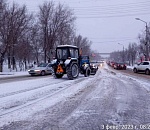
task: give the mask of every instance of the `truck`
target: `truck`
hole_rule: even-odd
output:
[[[87,77],[89,76],[91,72],[89,58],[88,56],[82,56],[78,47],[77,46],[69,45],[60,45],[56,47],[54,60],[51,62],[52,70],[52,75],[56,78],[62,78],[64,74],[67,74],[68,79],[72,80],[78,77],[79,73],[84,74],[85,77]]]

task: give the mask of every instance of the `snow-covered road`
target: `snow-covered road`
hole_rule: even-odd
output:
[[[146,129],[150,129],[150,81],[142,79],[136,79],[135,77],[124,75],[121,73],[109,69],[106,65],[99,69],[96,75],[88,77],[81,75],[75,80],[68,80],[66,76],[61,79],[55,79],[51,76],[47,76],[44,78],[32,80],[21,81],[9,83],[0,84],[0,129],[15,130],[90,130],[113,129],[117,129],[121,130],[125,127],[129,129],[141,129],[141,127]]]

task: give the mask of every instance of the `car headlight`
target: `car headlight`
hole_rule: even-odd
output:
[[[34,70],[34,71],[38,72],[42,70]]]

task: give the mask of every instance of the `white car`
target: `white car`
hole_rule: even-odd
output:
[[[139,64],[135,65],[133,69],[134,73],[142,72],[146,72],[144,73],[148,75],[150,74],[150,61],[144,61]]]
[[[42,75],[42,76],[47,74],[51,74],[52,73],[51,70],[51,63],[42,63],[40,64],[36,67],[32,67],[32,68],[28,70],[28,73],[32,75]]]

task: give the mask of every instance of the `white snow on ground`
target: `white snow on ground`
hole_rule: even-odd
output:
[[[10,77],[14,76],[12,77],[17,76],[29,75],[28,72],[29,71],[23,71],[25,70],[19,71],[20,70],[15,71],[17,70],[8,69],[8,65],[4,64],[6,65],[3,65],[3,72],[0,72],[0,78]],[[19,67],[18,66],[18,68],[19,68]]]
[[[2,97],[4,98],[0,98],[0,116],[2,115],[2,117],[0,119],[0,127],[7,123],[15,121],[25,119],[23,118],[28,118],[38,111],[43,110],[53,105],[63,99],[65,100],[65,98],[77,92],[84,86],[86,87],[86,84],[91,84],[92,78],[88,78],[90,79],[80,83],[76,83],[77,81],[81,79],[79,78],[75,80],[66,80],[66,78],[64,83],[64,79],[60,79],[54,80],[53,77],[47,77],[49,78],[45,78],[45,80],[41,79],[41,80],[28,81],[24,81],[9,83],[2,84],[0,85],[0,89],[3,89],[3,93],[0,94],[0,97]],[[3,97],[4,96],[8,94],[8,95],[16,91],[16,93],[21,90],[23,91],[24,89],[26,92],[15,94],[15,95]],[[3,116],[6,113],[11,112],[14,111],[13,113],[8,114],[8,116]],[[26,91],[27,90],[30,88],[30,89],[34,88],[36,87],[38,88],[31,90],[33,91]],[[53,96],[53,101],[52,99],[51,101],[47,98],[50,97]],[[32,106],[24,109],[21,109],[22,108],[26,106]],[[57,93],[59,92],[59,97],[57,94],[55,97],[56,92]],[[22,110],[16,110],[19,109],[20,109]]]
[[[150,90],[150,82],[147,82],[143,80],[139,80],[139,77],[137,80],[135,77],[123,75],[121,74],[117,74],[117,77],[121,79],[125,79],[126,78],[127,79],[131,79],[138,83],[141,87],[145,88],[149,93]],[[126,83],[124,80],[122,80],[122,81]]]
[[[65,76],[61,79],[55,79],[51,76],[39,79],[22,81],[0,84],[0,127],[6,124],[8,124],[15,121],[18,121],[26,119],[31,119],[32,121],[32,115],[51,106],[52,106],[62,100],[65,100],[72,95],[73,95],[90,85],[92,85],[96,82],[99,82],[99,86],[103,86],[102,88],[100,87],[99,88],[106,90],[103,96],[109,94],[110,83],[112,82],[113,77],[114,78],[118,80],[123,79],[129,79],[129,78],[135,81],[148,91],[150,91],[150,82],[145,83],[143,80],[138,80],[131,76],[121,75],[123,74],[119,73],[112,75],[107,74],[107,70],[111,71],[107,66],[105,63],[105,70],[99,70],[95,76],[91,76],[87,78],[84,77],[80,75],[76,80],[68,80],[66,76]],[[99,96],[94,93],[93,94],[93,98],[100,98]],[[49,100],[49,97],[53,97],[53,100]],[[21,72],[20,71],[20,75],[22,75],[26,74]],[[19,75],[19,71],[18,74],[17,73],[17,72],[13,75]],[[103,78],[103,81],[98,79]],[[125,82],[126,81],[122,80],[121,81],[125,83]],[[0,75],[1,78],[4,75]],[[109,79],[110,75],[112,79]],[[123,98],[128,98],[127,96]],[[120,98],[118,95],[118,99]],[[101,71],[102,73],[99,72]]]
[[[127,66],[127,69],[132,70],[133,70],[134,66]]]
[[[149,87],[150,83],[149,82],[145,82],[145,81],[141,79],[140,81],[138,77],[138,79],[134,77],[128,75],[124,75],[121,73],[117,73],[117,77],[120,79],[125,79],[123,78],[130,79],[131,79],[137,82],[138,83],[144,88],[148,91],[150,91],[150,85]],[[133,70],[133,66],[127,66],[127,69],[130,69],[132,71]],[[106,67],[104,68],[109,69],[107,65],[104,66]]]
[[[0,78],[11,77],[18,76],[29,75],[28,72],[29,71],[23,71],[19,72],[0,72]]]

